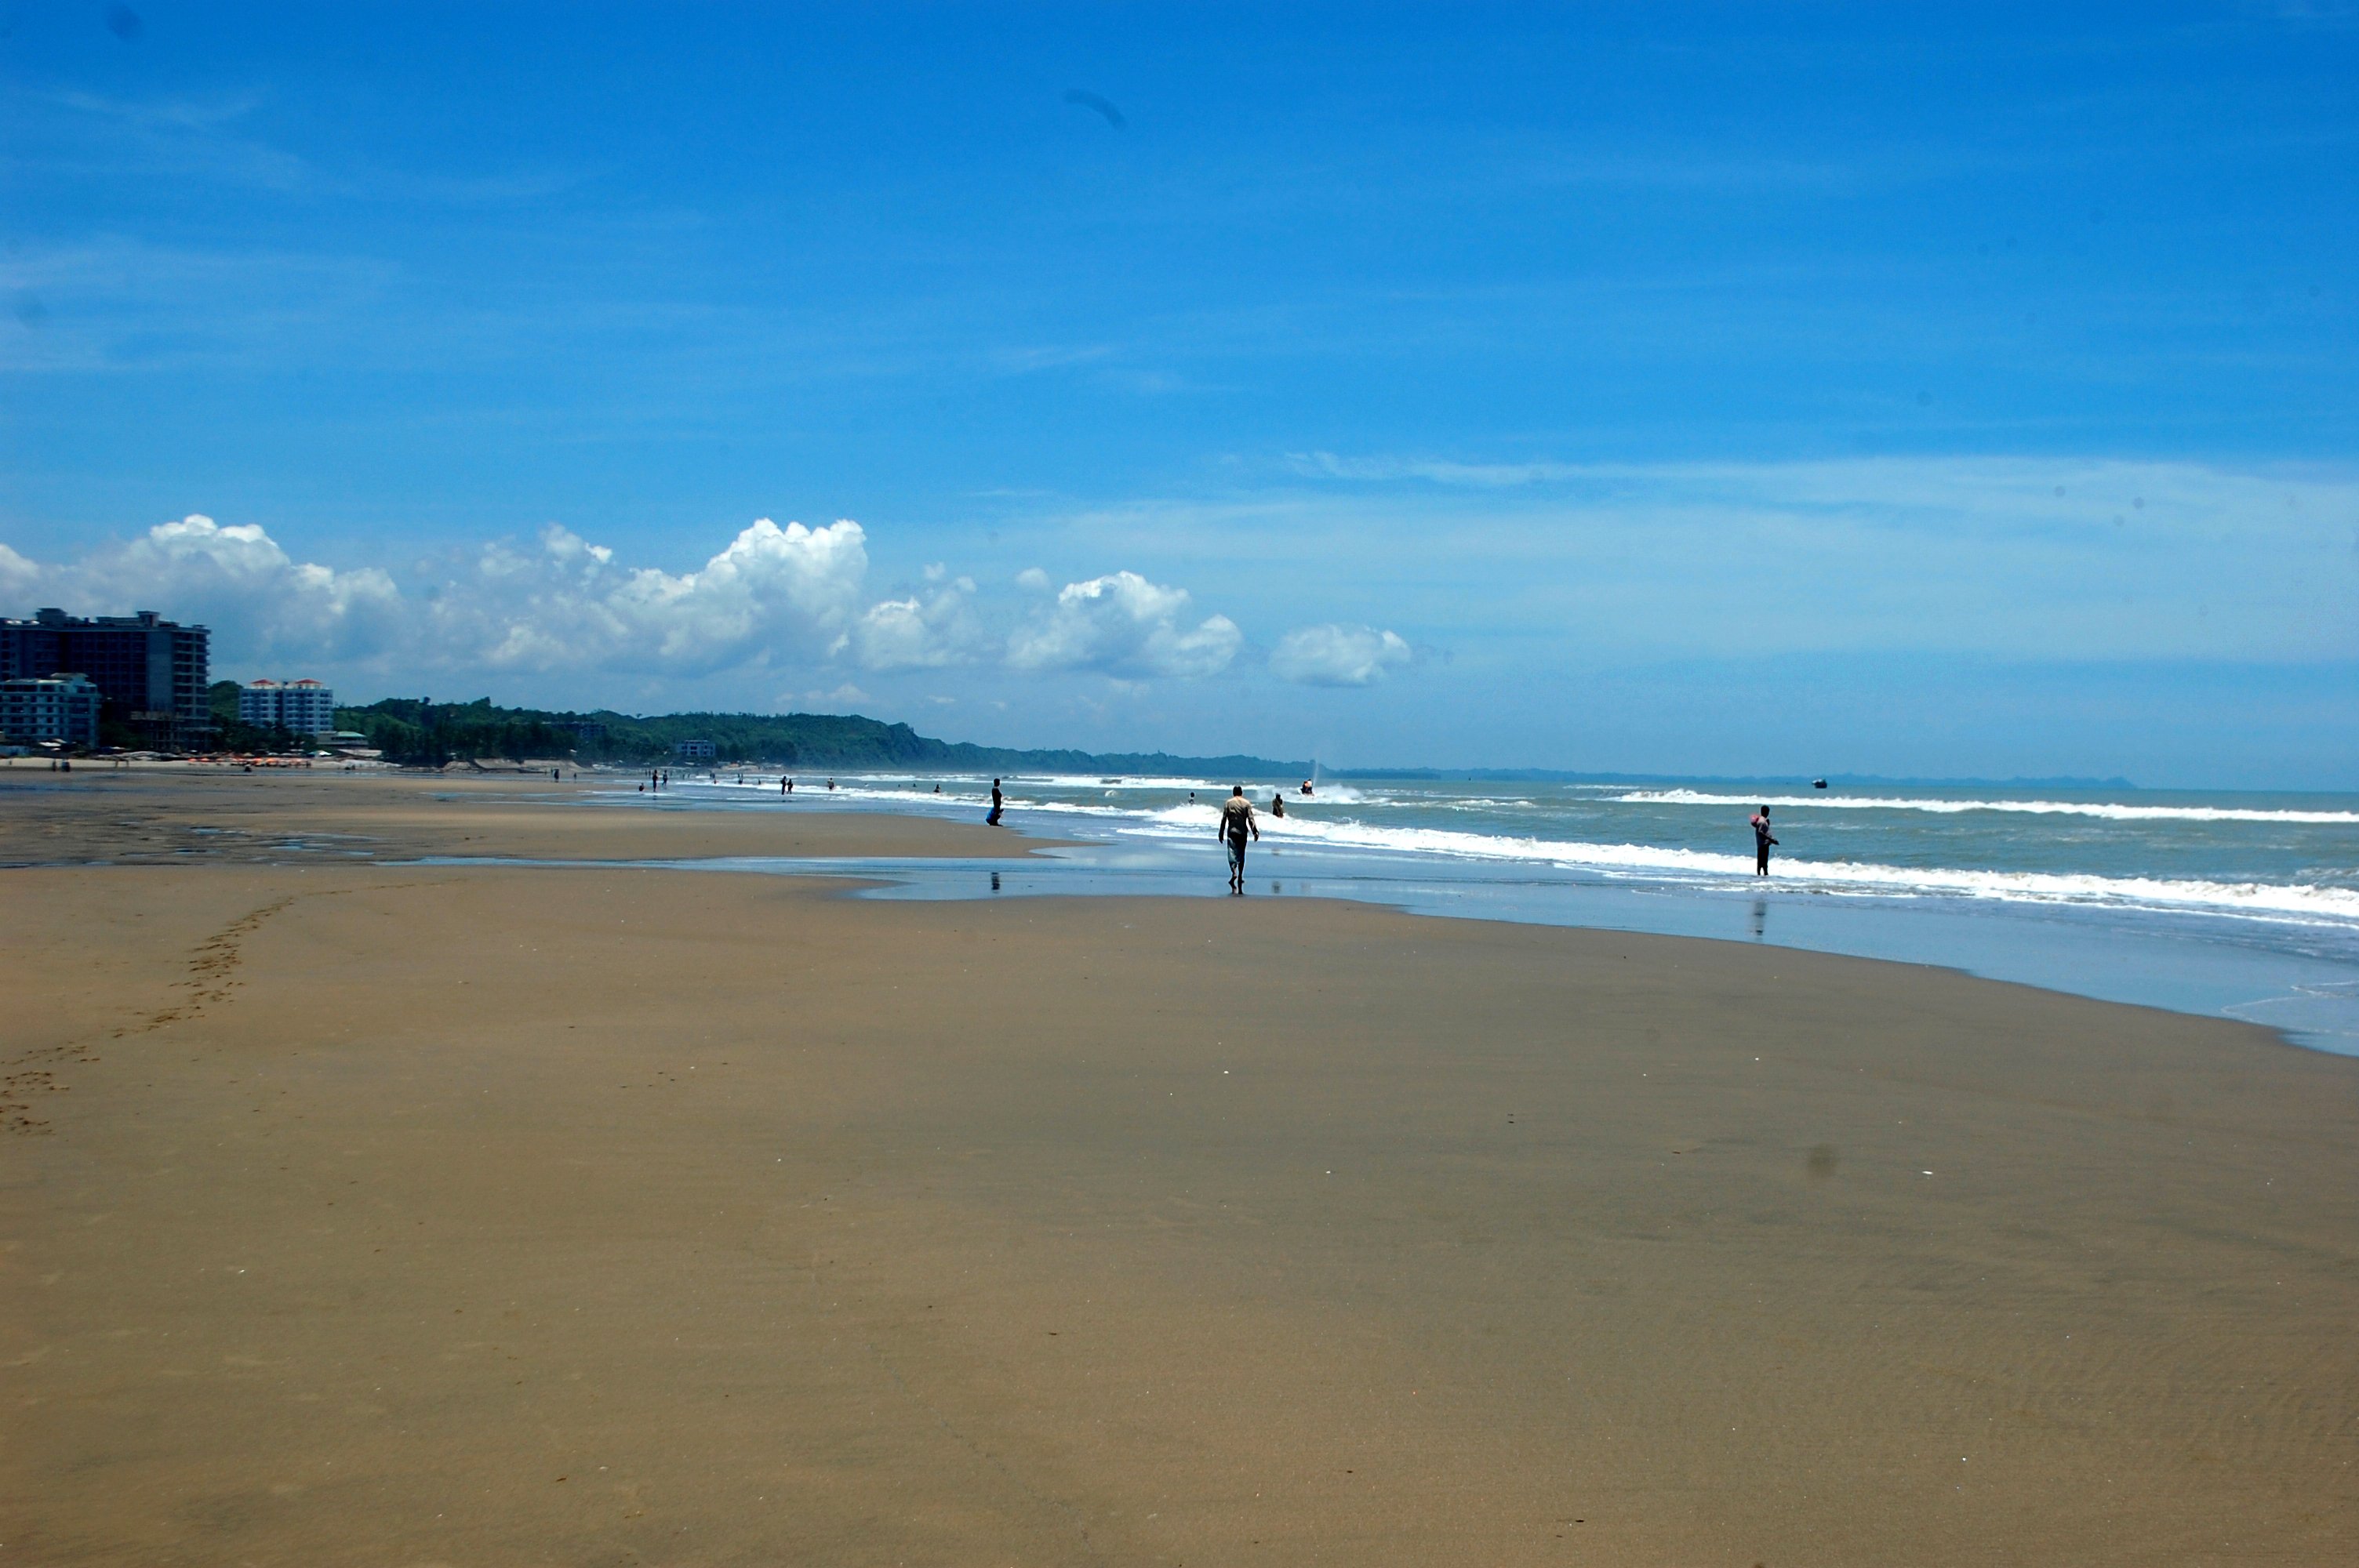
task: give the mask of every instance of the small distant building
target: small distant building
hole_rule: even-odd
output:
[[[239,692],[239,720],[261,728],[282,727],[294,733],[314,737],[331,734],[335,730],[333,689],[314,679],[305,678],[282,683],[263,678],[247,684]]]
[[[585,720],[562,722],[560,727],[570,730],[580,744],[596,744],[603,741],[607,732],[607,726],[603,721]]]
[[[43,676],[23,676],[0,681],[0,739],[19,742],[56,741],[95,748],[99,741],[99,721],[103,697],[99,686],[76,672]]]
[[[702,740],[691,740],[677,742],[673,749],[675,756],[681,761],[693,762],[709,762],[717,759],[717,749],[712,741]]]

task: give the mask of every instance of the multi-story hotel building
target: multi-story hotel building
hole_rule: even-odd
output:
[[[239,716],[242,722],[261,727],[281,726],[297,734],[318,736],[336,731],[334,691],[316,679],[304,678],[282,683],[265,679],[248,683],[238,692]]]
[[[200,743],[212,728],[209,702],[209,629],[162,620],[156,611],[143,611],[128,616],[73,617],[56,608],[43,608],[30,620],[0,619],[0,680],[39,678],[71,673],[84,676],[101,693],[106,718],[133,725],[149,744],[176,747]]]
[[[103,697],[97,686],[78,673],[0,680],[0,741],[22,743],[59,741],[71,745],[96,747]]]

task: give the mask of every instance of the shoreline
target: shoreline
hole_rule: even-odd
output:
[[[2285,1045],[2265,1031],[1867,959],[1602,930],[1426,919],[1327,899],[876,900],[840,877],[729,877],[652,868],[268,863],[254,834],[199,863],[0,870],[0,962],[16,1011],[2,1112],[39,1121],[0,1141],[0,1381],[27,1440],[0,1451],[0,1540],[30,1561],[1296,1561],[1436,1562],[2332,1561],[2359,1535],[2359,1485],[2343,1461],[2358,1408],[2358,1064]],[[443,811],[354,793],[310,829],[414,836],[542,832],[516,802]],[[187,826],[250,827],[202,792],[117,829],[157,849]],[[911,859],[1003,837],[890,817]],[[0,836],[40,835],[31,797],[0,789]]]
[[[662,796],[633,797],[605,775],[559,785],[532,774],[187,773],[158,769],[143,786],[117,773],[31,785],[57,819],[37,842],[0,810],[0,866],[360,860],[429,863],[447,859],[518,867],[587,862],[876,878],[881,899],[1071,893],[1217,897],[1196,861],[1201,836],[1114,834],[1101,819],[1035,802],[998,832],[979,831],[983,803],[875,790],[875,779],[849,774],[845,790],[783,805],[766,792],[685,782]],[[2303,1048],[2359,1057],[2359,950],[2325,931],[2322,948],[2265,918],[2218,911],[2122,911],[2099,903],[1845,895],[1808,874],[1722,886],[1568,873],[1535,878],[1516,865],[1337,847],[1280,833],[1260,849],[1252,892],[1343,898],[1423,914],[1689,936],[1926,965],[2097,1000],[2261,1024]],[[120,790],[125,798],[175,801],[174,816],[206,802],[212,821],[159,833],[135,834],[105,803]],[[1008,874],[969,882],[964,861],[992,862]]]

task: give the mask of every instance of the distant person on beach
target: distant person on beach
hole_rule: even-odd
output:
[[[1756,839],[1756,875],[1766,877],[1769,874],[1770,849],[1779,842],[1771,835],[1770,808],[1765,803],[1749,821]]]
[[[1244,871],[1248,834],[1257,842],[1258,828],[1254,809],[1245,797],[1242,785],[1233,786],[1233,795],[1223,804],[1216,829],[1226,844],[1232,892],[1241,894],[1244,891]]]
[[[991,791],[991,807],[986,818],[986,826],[1000,826],[1004,806],[1000,779],[994,778]]]
[[[1270,810],[1275,817],[1282,818],[1287,815],[1282,790],[1274,792]]]
[[[782,796],[788,795],[792,793],[792,782],[790,778],[782,777],[781,785],[781,791]]]

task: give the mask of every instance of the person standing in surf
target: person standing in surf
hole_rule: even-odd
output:
[[[1769,876],[1770,849],[1779,842],[1772,836],[1768,805],[1764,804],[1749,821],[1756,839],[1756,876]]]
[[[991,807],[986,818],[986,826],[1000,826],[1004,805],[1000,778],[994,778],[991,791]]]
[[[1259,837],[1254,808],[1245,796],[1242,785],[1235,785],[1231,797],[1223,804],[1216,829],[1226,844],[1231,892],[1240,894],[1244,892],[1244,870],[1248,834],[1256,841]]]

